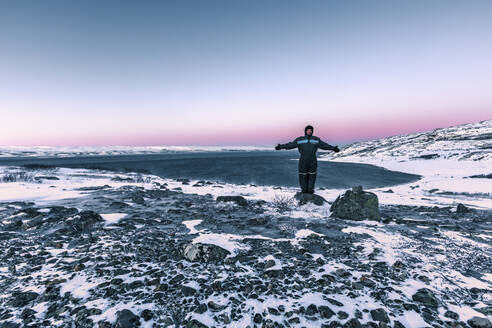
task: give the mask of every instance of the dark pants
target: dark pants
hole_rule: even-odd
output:
[[[307,160],[299,159],[299,183],[301,188],[301,192],[306,193],[314,193],[314,189],[315,185],[317,170],[317,160]]]

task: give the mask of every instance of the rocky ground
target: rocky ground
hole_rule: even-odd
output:
[[[41,202],[17,201],[0,202],[0,327],[343,327],[492,327],[492,211],[466,208],[379,204],[380,220],[348,220],[330,216],[330,203],[298,205],[295,200],[286,198],[267,201],[238,196],[218,198],[210,193],[183,193],[178,185],[192,185],[198,190],[215,183],[207,181],[191,182],[183,179],[170,186],[159,179],[136,181],[131,177],[110,173],[112,184],[93,173],[86,173],[93,183],[69,191],[80,193],[73,197]],[[30,183],[56,182],[56,172],[40,172]]]

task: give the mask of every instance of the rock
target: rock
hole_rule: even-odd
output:
[[[240,196],[218,196],[216,200],[218,202],[234,202],[239,205],[242,206],[247,206],[248,204],[247,200],[244,197]]]
[[[412,300],[423,304],[429,307],[433,308],[437,308],[438,306],[438,301],[436,297],[431,290],[430,290],[426,288],[421,288],[412,296]]]
[[[458,320],[459,319],[459,315],[455,312],[448,310],[444,313],[445,318],[446,317],[454,320]]]
[[[196,319],[193,319],[189,321],[186,326],[188,328],[208,328],[208,326],[202,323]]]
[[[77,232],[86,232],[91,229],[95,225],[104,221],[104,219],[97,213],[89,210],[81,212],[72,219],[69,224],[72,229]]]
[[[141,313],[141,317],[145,320],[143,321],[147,321],[151,320],[154,316],[154,313],[150,310],[148,309],[144,309]]]
[[[226,306],[222,305],[220,305],[216,303],[211,300],[207,303],[208,307],[211,311],[220,311],[226,308]]]
[[[396,320],[394,322],[394,328],[406,328],[400,321]]]
[[[190,179],[186,178],[179,178],[175,180],[179,182],[180,182],[185,185],[188,185],[190,183]]]
[[[334,315],[335,315],[334,311],[331,310],[328,306],[322,305],[318,307],[318,311],[320,314],[321,318],[329,319],[330,318]]]
[[[345,328],[362,328],[362,324],[360,322],[357,318],[353,318],[349,320],[342,326]]]
[[[371,316],[374,321],[384,322],[389,323],[390,321],[388,316],[386,312],[383,308],[379,308],[370,311]]]
[[[318,309],[316,305],[312,304],[310,304],[307,308],[305,314],[308,315],[316,315],[314,314],[318,313]]]
[[[271,260],[267,260],[264,264],[264,269],[268,269],[275,266],[276,264],[276,262],[274,260],[270,259]]]
[[[221,261],[231,253],[229,251],[216,245],[210,244],[197,243],[193,243],[185,246],[183,250],[183,257],[188,260],[192,262],[216,262]]]
[[[20,326],[20,324],[9,321],[10,322],[4,322],[0,324],[0,328],[19,328]]]
[[[184,296],[193,296],[196,292],[197,291],[193,288],[188,286],[183,285],[181,289]]]
[[[456,211],[456,213],[461,214],[463,214],[471,212],[470,209],[463,204],[461,203],[460,202],[457,206]]]
[[[479,317],[475,316],[468,320],[467,321],[468,325],[469,325],[473,328],[492,328],[492,324],[487,318]]]
[[[131,311],[127,309],[126,309],[116,312],[117,318],[113,326],[113,328],[128,328],[139,327],[140,325],[140,318]]]
[[[312,203],[318,206],[322,206],[327,201],[321,196],[320,195],[307,193],[297,192],[294,197],[298,202],[300,206],[308,203]]]
[[[344,320],[348,318],[349,316],[349,314],[343,311],[338,311],[337,314],[338,318],[342,320]]]
[[[16,307],[22,307],[27,305],[32,301],[36,299],[39,295],[38,293],[29,291],[27,292],[13,292],[12,294],[12,298],[9,303],[11,306]]]
[[[485,315],[492,315],[492,306],[484,306],[486,307],[479,308],[475,308],[475,310]]]
[[[369,192],[363,191],[361,186],[358,186],[346,191],[343,195],[338,196],[330,208],[333,216],[349,220],[358,220],[358,221],[366,219],[375,220],[380,220],[379,205],[378,199],[376,194]]]
[[[196,313],[202,314],[206,312],[207,310],[208,309],[206,304],[202,303],[198,304],[200,305],[193,311]]]

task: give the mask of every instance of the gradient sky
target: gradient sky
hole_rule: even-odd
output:
[[[492,119],[492,1],[413,0],[389,1],[234,1],[50,1],[5,0],[0,2],[0,145],[270,145],[289,141],[302,134],[305,125],[313,124],[315,135],[332,144],[340,144],[488,119]]]

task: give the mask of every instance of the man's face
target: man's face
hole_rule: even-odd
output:
[[[313,133],[312,129],[307,129],[306,131],[307,135],[312,135],[312,131]]]

